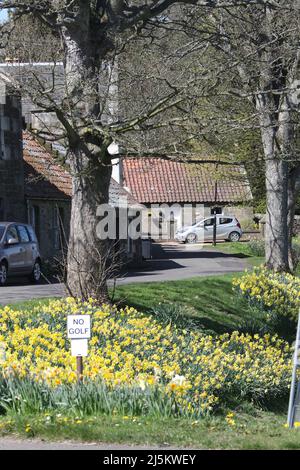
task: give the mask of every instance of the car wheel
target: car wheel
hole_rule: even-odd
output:
[[[237,232],[231,232],[228,237],[229,241],[234,242],[238,242],[240,239],[241,235]]]
[[[7,264],[4,262],[3,261],[0,265],[0,286],[5,286],[7,282],[8,273]]]
[[[191,234],[187,235],[186,239],[186,243],[193,244],[191,243],[196,243],[197,241],[197,235],[194,233],[189,233]]]
[[[39,283],[41,279],[41,264],[39,260],[37,260],[34,264],[34,266],[32,272],[30,276],[30,281],[33,283]]]

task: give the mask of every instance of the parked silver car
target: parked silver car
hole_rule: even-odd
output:
[[[41,278],[41,259],[37,239],[33,229],[29,224],[6,222],[0,222],[0,286],[4,286],[6,283],[9,276],[28,276],[33,283],[39,282]]]
[[[175,239],[180,242],[191,243],[197,243],[197,242],[213,240],[214,217],[209,217],[204,219],[203,219],[190,226],[186,226],[178,230],[175,235]],[[235,242],[239,240],[242,235],[242,231],[240,223],[235,217],[232,216],[216,215],[216,240],[227,240]]]

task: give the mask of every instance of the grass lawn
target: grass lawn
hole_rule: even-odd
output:
[[[152,309],[163,304],[176,304],[182,307],[182,310],[186,316],[192,318],[196,326],[210,332],[220,333],[229,332],[241,328],[244,323],[253,319],[253,313],[249,308],[247,302],[241,298],[237,297],[233,291],[231,282],[234,277],[243,275],[241,273],[212,276],[194,278],[180,281],[168,281],[159,283],[155,282],[130,284],[117,287],[115,293],[113,301],[118,304],[122,304],[132,306],[138,310],[149,314],[153,313]],[[42,303],[48,303],[51,299],[38,299],[12,304],[12,308],[24,310],[30,309]]]
[[[249,243],[250,242],[241,240],[242,241],[229,243],[227,242],[223,242],[217,243],[216,248],[211,244],[208,245],[211,250],[211,248],[217,251],[221,251],[225,253],[231,254],[234,256],[242,258],[247,258],[247,263],[253,266],[259,266],[263,264],[266,258],[259,256],[254,256]],[[300,237],[296,236],[293,240],[293,246],[300,254]],[[300,264],[299,262],[295,272],[295,276],[300,276]]]
[[[40,437],[51,441],[69,439],[83,441],[169,446],[190,447],[201,449],[300,449],[300,429],[289,430],[285,428],[288,398],[282,407],[273,412],[264,411],[249,404],[240,404],[235,407],[234,425],[227,424],[225,409],[222,414],[196,420],[151,417],[147,416],[133,418],[124,416],[67,417],[48,414],[38,415],[18,415],[10,414],[0,417],[0,435],[10,435],[14,434],[25,437]],[[232,278],[243,274],[241,273],[218,276],[200,277],[187,280],[158,283],[131,284],[117,287],[115,294],[115,302],[132,306],[146,313],[153,313],[152,309],[161,304],[176,304],[182,307],[182,312],[193,318],[196,328],[201,327],[208,332],[221,333],[241,329],[245,323],[253,318],[253,313],[245,302],[232,291]],[[14,308],[28,309],[42,301],[37,300],[13,305]],[[226,249],[235,251],[234,244],[223,244]],[[246,244],[238,243],[238,247],[243,246],[242,250],[247,250]],[[50,299],[44,299],[42,303],[47,303]],[[249,256],[244,252],[239,251],[243,255]]]
[[[193,319],[198,326],[210,331],[218,333],[222,333],[238,329],[248,320],[253,319],[253,314],[245,300],[236,296],[232,289],[232,279],[243,274],[241,273],[218,276],[199,277],[187,280],[177,281],[168,281],[160,283],[141,283],[119,286],[116,290],[114,302],[134,306],[136,309],[145,313],[151,313],[152,309],[156,306],[167,303],[181,305],[185,310],[185,314]]]
[[[70,439],[74,440],[113,443],[122,443],[166,446],[171,445],[201,449],[300,449],[300,429],[290,430],[284,427],[286,420],[286,414],[276,414],[257,410],[250,413],[239,412],[234,416],[235,426],[228,425],[224,417],[211,417],[196,421],[181,419],[171,419],[140,417],[134,418],[118,416],[99,416],[87,418],[71,418],[64,417],[56,418],[50,415],[26,416],[8,416],[0,418],[0,436],[13,435],[32,438],[36,436],[50,441]]]
[[[264,263],[264,257],[254,256],[251,250],[247,241],[240,241],[238,242],[230,242],[232,243],[224,242],[218,242],[216,246],[210,245],[209,244],[209,248],[215,249],[216,251],[220,251],[226,253],[231,254],[236,257],[243,258],[247,258],[248,263],[253,266],[258,266]]]

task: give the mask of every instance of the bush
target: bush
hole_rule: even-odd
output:
[[[70,406],[76,411],[83,405],[89,414],[99,410],[106,413],[121,409],[128,414],[153,414],[181,416],[201,416],[235,400],[248,400],[261,403],[285,396],[289,389],[291,368],[291,352],[287,343],[275,336],[253,336],[236,332],[215,337],[169,324],[163,325],[151,317],[143,315],[132,308],[119,309],[108,306],[97,307],[94,302],[80,302],[73,299],[52,301],[28,311],[15,311],[7,307],[0,309],[0,338],[6,349],[0,368],[0,392],[2,408],[23,412],[27,410],[57,409]],[[84,361],[84,384],[76,385],[76,359],[70,355],[70,346],[66,336],[66,315],[78,313],[92,315],[92,337],[89,343],[89,355]]]
[[[256,230],[258,229],[258,225],[253,219],[249,219],[250,218],[246,219],[241,219],[240,221],[243,231],[251,231]]]
[[[243,277],[233,279],[233,285],[235,290],[249,301],[251,305],[269,313],[270,318],[275,315],[282,317],[286,317],[294,321],[297,321],[300,304],[300,279],[288,273],[277,273],[264,268],[258,267],[251,272],[247,272]]]

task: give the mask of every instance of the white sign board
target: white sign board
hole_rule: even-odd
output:
[[[71,342],[71,354],[72,356],[81,357],[88,356],[88,340],[86,339],[72,339]]]
[[[91,337],[91,319],[90,315],[68,315],[67,322],[67,333],[69,339],[87,339]]]

